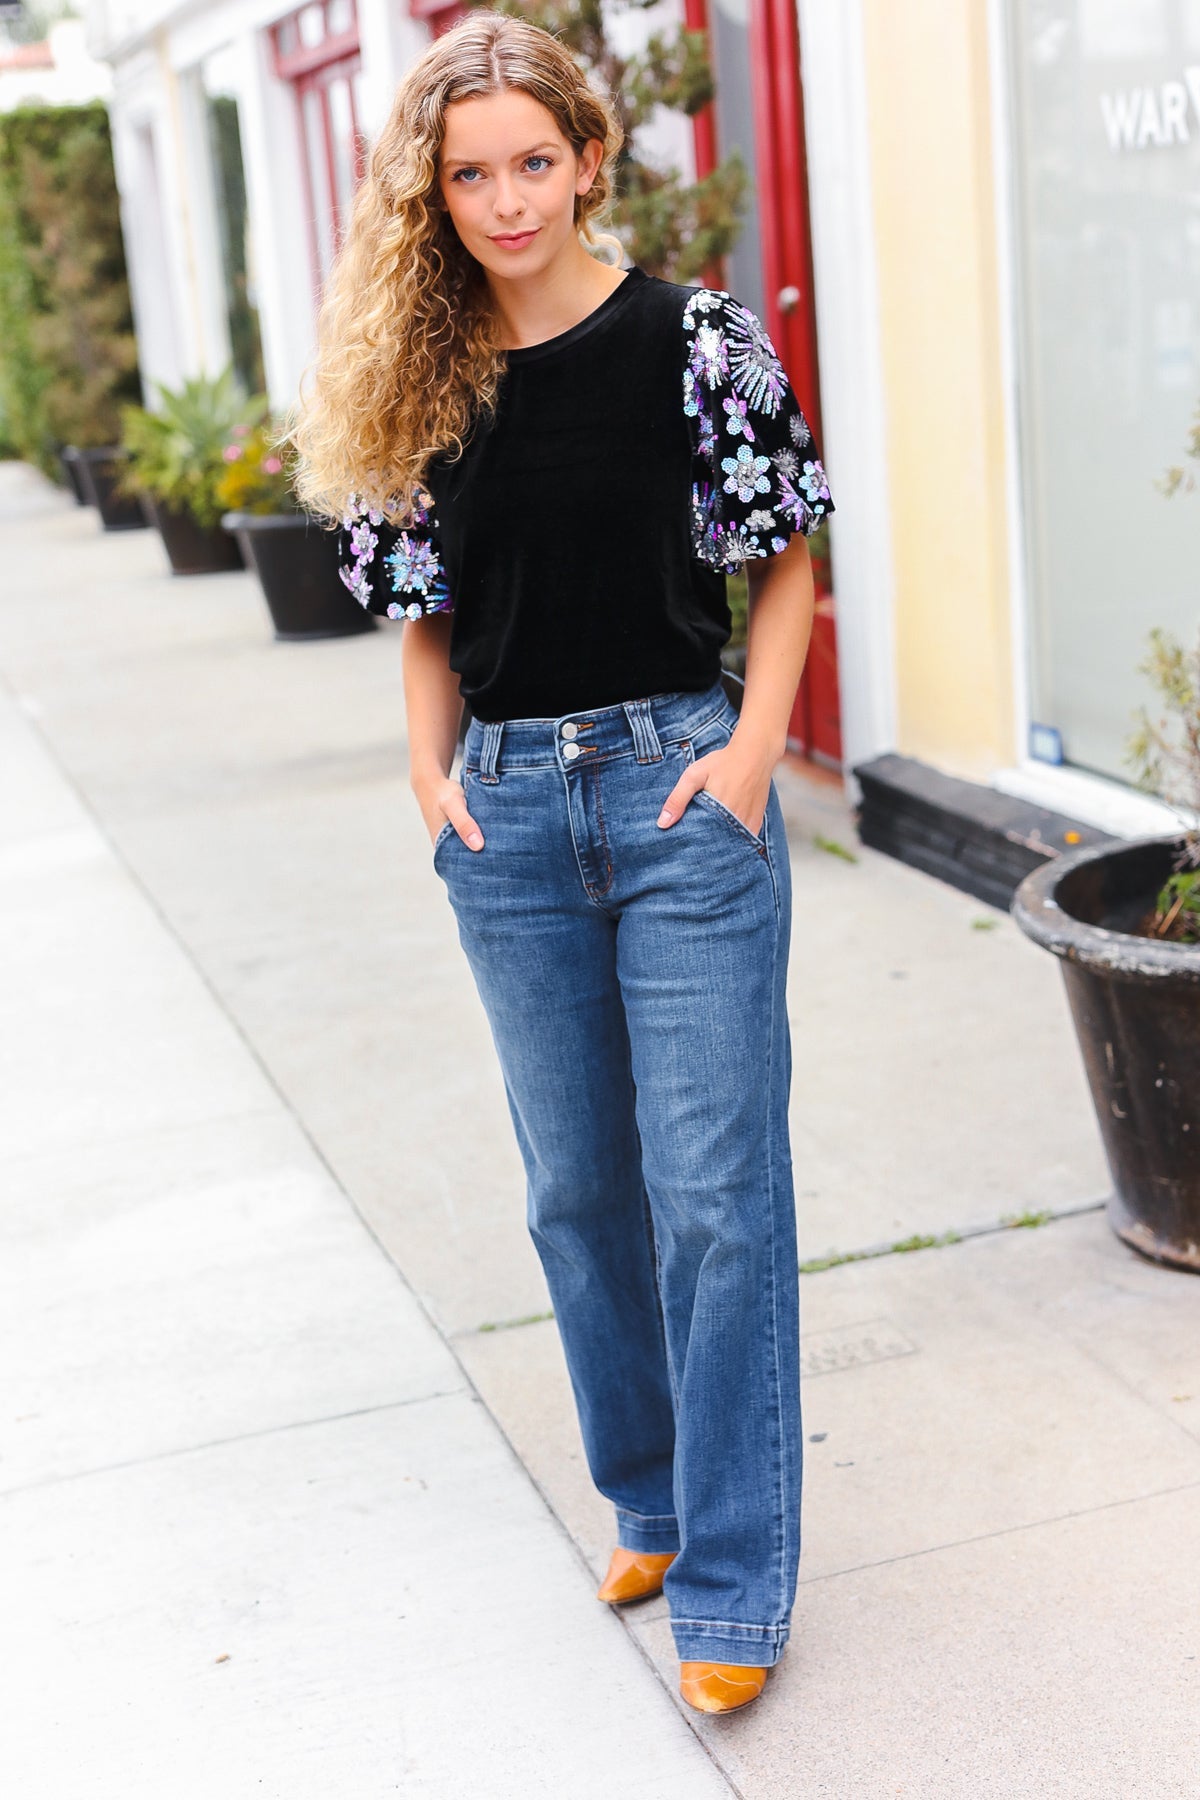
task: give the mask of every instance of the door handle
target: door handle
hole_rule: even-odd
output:
[[[777,298],[777,304],[782,314],[787,315],[795,311],[802,297],[800,288],[791,284],[780,289]]]

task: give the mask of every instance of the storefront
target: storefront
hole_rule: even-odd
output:
[[[102,0],[88,14],[93,50],[114,66],[112,114],[114,146],[144,380],[174,385],[187,374],[232,362],[247,385],[264,387],[280,410],[291,404],[312,350],[316,302],[363,168],[366,145],[384,116],[399,75],[428,39],[428,27],[392,0],[213,0],[203,7]]]
[[[829,20],[818,3],[800,0],[828,467],[855,508],[835,539],[844,709],[856,709],[850,766],[888,760],[898,817],[919,789],[958,784],[947,845],[971,815],[997,817],[997,794],[1124,836],[1170,829],[1171,815],[1131,787],[1125,750],[1135,708],[1152,696],[1138,667],[1155,624],[1194,643],[1200,620],[1200,496],[1164,497],[1158,485],[1168,467],[1182,463],[1200,392],[1200,7],[1195,0],[932,0],[901,9],[867,0]],[[873,661],[863,638],[846,654],[855,602],[892,638],[886,658]],[[840,231],[820,193],[838,181],[848,221],[869,215],[869,231]],[[1040,830],[1033,813],[1004,820],[999,836]],[[866,295],[852,329],[842,329],[838,301]],[[869,570],[862,537],[888,547]]]
[[[1158,487],[1167,466],[1180,464],[1200,395],[1200,4],[1195,0],[1011,0],[1009,15],[1019,456],[1028,622],[1026,756],[1128,780],[1124,751],[1131,710],[1147,693],[1135,670],[1155,625],[1193,642],[1200,622],[1200,502],[1183,495],[1167,500]]]
[[[638,28],[684,22],[708,33],[719,97],[693,130],[663,140],[701,173],[735,147],[754,173],[756,198],[724,278],[766,321],[816,428],[837,501],[810,660],[792,731],[812,758],[846,772],[885,753],[1121,831],[1153,828],[1162,815],[1129,788],[1123,743],[1146,686],[1137,670],[1151,626],[1194,633],[1199,613],[1200,496],[1163,497],[1155,482],[1183,456],[1200,380],[1200,0],[843,0],[679,0],[643,17]],[[248,374],[260,362],[274,404],[290,404],[312,351],[314,304],[369,144],[406,66],[459,12],[458,0],[214,0],[203,6],[99,0],[90,30],[114,68],[113,118],[144,374],[165,381],[233,359]]]

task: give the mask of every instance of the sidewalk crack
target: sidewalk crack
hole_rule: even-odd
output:
[[[48,1477],[0,1490],[0,1505],[10,1498],[104,1475],[144,1467],[235,1445],[288,1433],[393,1411],[437,1400],[465,1395],[473,1401],[476,1397],[471,1388],[466,1383],[455,1387],[332,1414],[287,1421],[192,1444],[185,1444],[157,1452]]]

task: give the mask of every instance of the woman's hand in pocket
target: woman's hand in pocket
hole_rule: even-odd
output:
[[[705,788],[755,836],[761,836],[774,764],[777,759],[738,744],[736,730],[728,745],[699,758],[686,769],[665,801],[657,822],[664,829],[675,823],[699,790]]]
[[[483,834],[468,810],[462,785],[448,777],[444,777],[433,783],[414,784],[414,790],[431,842],[435,842],[446,823],[451,824],[458,835],[471,850],[478,851],[484,847]]]

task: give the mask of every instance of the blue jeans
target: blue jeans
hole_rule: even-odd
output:
[[[564,717],[469,725],[461,777],[486,847],[473,853],[447,825],[433,851],[492,1030],[528,1180],[528,1224],[547,1278],[593,1481],[615,1506],[618,1543],[634,1550],[679,1552],[664,1581],[679,1658],[766,1666],[776,1661],[787,1639],[798,1566],[802,1466],[797,1251],[787,1119],[790,1053],[785,997],[791,890],[784,826],[774,785],[760,837],[703,789],[668,830],[655,824],[662,803],[688,763],[726,744],[738,718],[719,685],[706,694],[673,693]]]

